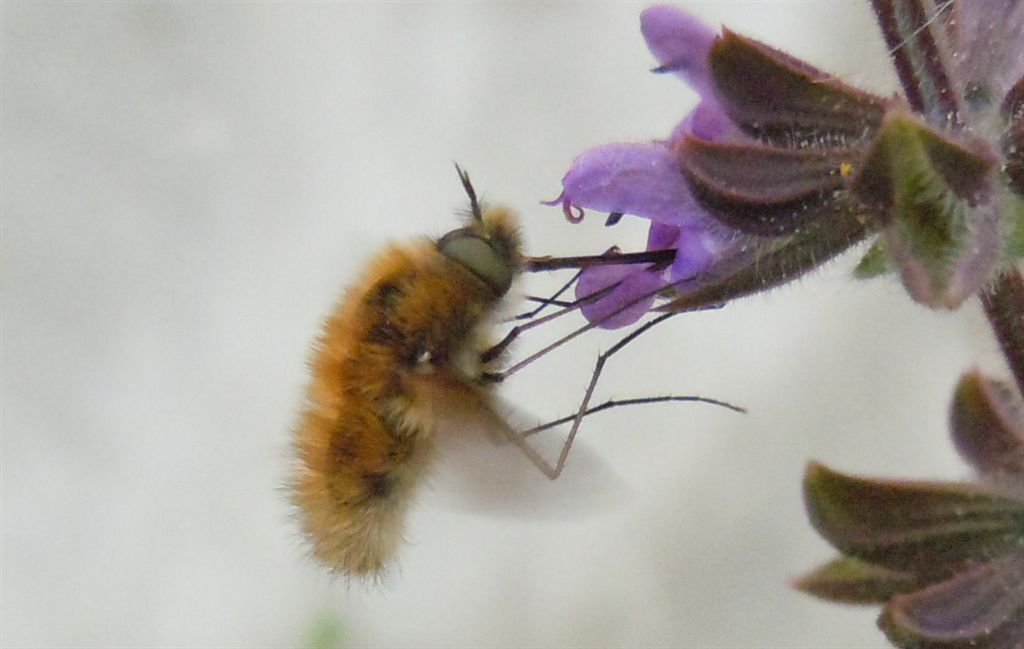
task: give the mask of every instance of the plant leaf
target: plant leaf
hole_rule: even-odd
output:
[[[895,595],[910,592],[920,587],[920,583],[913,574],[890,570],[849,557],[839,557],[796,580],[793,585],[803,592],[833,602],[860,604],[885,603]]]
[[[1024,407],[1019,396],[1012,391],[1010,387],[987,379],[976,370],[962,376],[955,393],[950,416],[953,439],[961,455],[982,474],[993,474],[1013,480],[1024,491]]]
[[[947,577],[965,562],[989,559],[1019,548],[1024,541],[1024,501],[1002,496],[970,484],[880,481],[847,476],[812,462],[807,469],[804,483],[805,501],[812,524],[829,542],[843,553],[891,570],[911,572],[928,581]]]
[[[949,579],[911,594],[896,596],[884,610],[878,624],[894,644],[901,647],[964,649],[1020,649],[1024,644],[1024,550],[1017,551],[973,567]]]

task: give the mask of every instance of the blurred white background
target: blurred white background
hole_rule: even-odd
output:
[[[885,647],[873,610],[828,606],[792,591],[786,581],[833,556],[804,520],[799,478],[809,458],[849,471],[890,476],[958,478],[965,474],[945,436],[945,409],[957,376],[992,350],[974,304],[957,314],[934,314],[908,303],[893,280],[853,283],[849,256],[795,285],[712,312],[681,317],[661,326],[611,362],[601,396],[695,392],[745,405],[747,417],[702,405],[669,405],[596,416],[582,433],[591,451],[609,464],[624,492],[601,513],[555,516],[484,515],[448,509],[427,494],[412,516],[400,568],[382,587],[349,586],[308,561],[281,491],[309,342],[344,285],[385,240],[447,231],[464,201],[451,161],[463,163],[487,198],[520,208],[532,254],[594,254],[613,242],[640,249],[644,234],[635,222],[605,231],[600,214],[576,227],[537,202],[558,195],[561,175],[577,153],[602,142],[661,138],[696,100],[676,79],[647,73],[654,63],[637,29],[641,4],[93,3],[2,3],[2,646],[293,647],[338,633],[342,647]],[[866,1],[690,3],[693,12],[787,49],[862,86],[885,94],[896,89]],[[545,416],[568,413],[582,394],[595,354],[616,338],[595,333],[509,383],[507,397]],[[539,331],[516,349],[529,352],[555,335]],[[531,277],[526,289],[541,292],[551,281]]]

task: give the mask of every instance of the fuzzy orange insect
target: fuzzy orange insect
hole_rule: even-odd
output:
[[[467,175],[459,170],[471,203],[470,222],[436,240],[424,239],[389,247],[377,255],[326,321],[310,364],[312,376],[295,438],[299,465],[289,487],[314,556],[336,572],[359,577],[376,577],[391,563],[402,540],[405,514],[433,456],[435,435],[483,417],[502,424],[491,406],[491,389],[485,375],[493,361],[481,357],[492,341],[489,331],[493,316],[522,265],[521,240],[515,215],[505,208],[480,209]]]

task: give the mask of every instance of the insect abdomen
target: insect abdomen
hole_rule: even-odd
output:
[[[438,253],[431,242],[407,248],[393,248],[378,257],[357,287],[350,291],[326,323],[311,365],[313,377],[296,439],[301,466],[293,485],[293,498],[316,556],[337,571],[360,576],[378,574],[392,558],[402,538],[403,522],[413,490],[426,471],[433,449],[432,434],[448,400],[477,395],[472,373],[456,366],[485,310],[495,299],[482,282]]]

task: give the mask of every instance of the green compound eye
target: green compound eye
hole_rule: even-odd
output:
[[[512,270],[508,260],[485,240],[465,230],[461,229],[449,232],[437,244],[438,249],[442,254],[463,266],[492,288],[497,296],[503,296],[508,290],[512,281]]]

